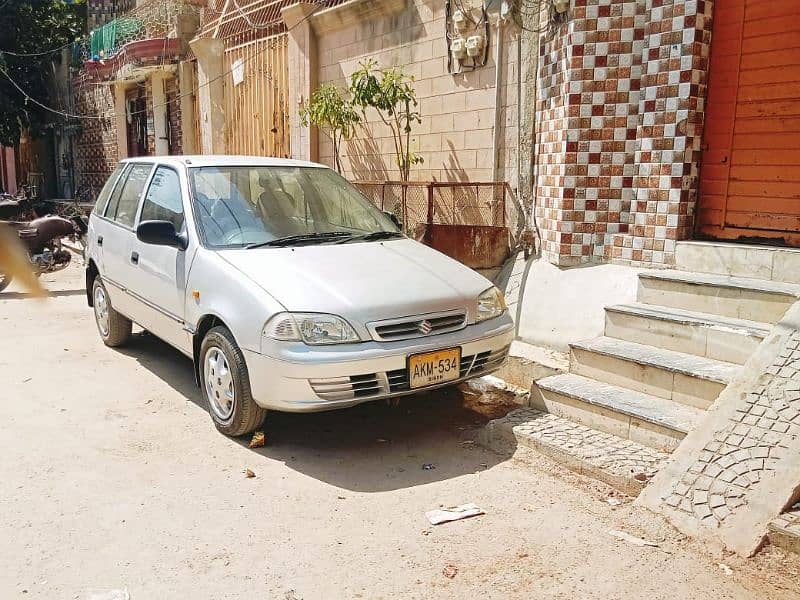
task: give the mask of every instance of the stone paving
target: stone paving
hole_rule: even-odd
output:
[[[770,523],[769,528],[770,532],[769,537],[773,543],[782,547],[800,554],[800,501],[788,510],[777,517]]]
[[[587,427],[557,416],[530,408],[520,408],[509,413],[506,417],[492,421],[485,427],[483,443],[499,451],[504,443],[514,442],[534,448],[557,459],[572,470],[593,476],[631,495],[636,495],[657,470],[668,454],[651,449],[635,442]]]
[[[774,362],[768,367],[756,387],[747,394],[746,399],[725,426],[716,432],[665,500],[666,504],[678,511],[692,515],[705,524],[716,526],[720,524],[734,512],[747,504],[746,495],[759,483],[765,472],[774,471],[776,466],[787,454],[786,438],[800,436],[800,332],[796,331],[789,336]]]

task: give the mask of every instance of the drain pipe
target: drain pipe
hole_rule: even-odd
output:
[[[498,181],[499,169],[499,159],[501,111],[501,94],[503,47],[503,28],[504,20],[502,16],[498,15],[496,41],[495,66],[495,92],[494,115],[493,144],[493,157],[492,182]]]

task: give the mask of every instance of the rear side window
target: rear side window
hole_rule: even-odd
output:
[[[117,186],[112,194],[105,216],[127,227],[132,227],[134,222],[140,199],[149,175],[152,169],[152,165],[134,164],[129,170],[124,184]]]
[[[114,187],[114,185],[122,172],[125,165],[120,164],[113,172],[107,180],[98,197],[93,211],[98,214],[103,214],[108,200]]]
[[[159,220],[170,221],[175,227],[176,231],[180,231],[183,225],[184,219],[181,189],[179,175],[174,169],[159,166],[154,174],[144,201],[140,221]]]

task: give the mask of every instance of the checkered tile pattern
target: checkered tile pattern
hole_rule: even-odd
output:
[[[85,186],[92,186],[95,190],[99,190],[115,167],[117,160],[117,137],[113,118],[106,119],[82,119],[80,135],[76,139],[76,184],[79,188]],[[75,113],[97,115],[112,114],[114,109],[114,99],[111,85],[99,85],[88,77],[82,76],[73,80]]]
[[[537,141],[539,157],[537,192],[537,219],[542,232],[544,257],[561,266],[608,259],[636,264],[670,264],[676,240],[690,237],[696,190],[711,20],[711,1],[701,0],[573,0],[569,18],[544,44],[540,58],[539,135]]]
[[[90,31],[133,9],[136,4],[136,0],[89,0],[87,3],[88,28]]]

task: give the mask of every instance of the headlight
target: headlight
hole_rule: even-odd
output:
[[[507,308],[503,295],[496,287],[493,286],[479,295],[477,302],[476,323],[499,316],[503,314]]]
[[[301,341],[310,345],[323,345],[358,342],[360,339],[350,324],[343,319],[334,315],[318,313],[290,313],[284,312],[274,316],[268,321],[263,330],[262,335],[272,339],[284,341]]]

